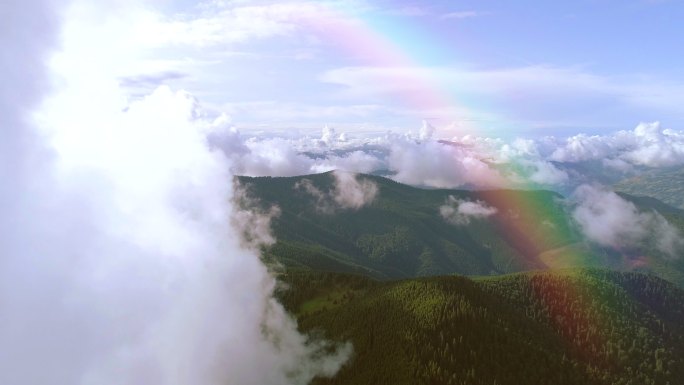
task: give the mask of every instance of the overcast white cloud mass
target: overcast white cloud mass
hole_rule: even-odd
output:
[[[571,213],[584,235],[589,239],[601,245],[620,249],[626,247],[642,246],[649,241],[653,241],[656,248],[670,257],[676,257],[684,245],[684,240],[678,230],[673,226],[658,212],[642,212],[632,203],[625,200],[614,192],[600,187],[589,185],[579,186],[572,197],[578,203]]]
[[[457,225],[468,225],[472,219],[483,219],[491,216],[497,213],[499,211],[494,207],[490,206],[481,201],[471,201],[459,199],[450,195],[444,205],[440,206],[439,211],[443,219],[450,223]]]
[[[125,9],[100,9],[82,2],[67,12],[61,52],[45,67],[52,37],[58,36],[58,21],[49,2],[8,2],[1,14],[2,82],[13,86],[0,89],[0,174],[4,182],[0,190],[0,383],[28,385],[135,384],[307,384],[314,375],[332,376],[350,353],[351,346],[341,346],[331,355],[323,342],[312,341],[297,332],[295,323],[272,297],[275,282],[254,252],[243,247],[244,240],[234,223],[258,223],[257,229],[265,230],[268,218],[242,218],[231,202],[234,197],[230,160],[208,145],[207,135],[215,129],[192,96],[163,87],[132,102],[127,101],[105,63],[113,57],[129,53],[123,46],[109,44],[109,16]],[[48,94],[47,75],[56,87]]]

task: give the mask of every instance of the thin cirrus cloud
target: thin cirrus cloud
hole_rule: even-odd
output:
[[[482,70],[444,67],[393,67],[389,68],[369,67],[345,67],[329,70],[319,76],[322,82],[338,85],[337,95],[341,98],[351,100],[377,100],[397,95],[439,90],[448,95],[454,105],[461,105],[472,111],[497,109],[502,122],[518,122],[527,127],[542,126],[550,127],[571,125],[589,128],[593,126],[615,127],[641,120],[643,116],[660,116],[679,121],[680,100],[684,99],[684,84],[654,77],[633,76],[625,75],[619,77],[602,75],[577,67],[563,67],[543,65]],[[429,79],[429,84],[406,80],[417,79]],[[474,113],[466,116],[476,117]]]
[[[260,123],[283,129],[332,121],[349,127],[373,124],[388,129],[414,122],[425,116],[481,120],[485,123],[465,127],[469,132],[476,133],[478,129],[517,130],[567,127],[599,130],[607,127],[615,129],[644,120],[681,121],[678,102],[684,98],[684,85],[675,79],[651,75],[622,73],[617,75],[594,72],[591,68],[568,64],[532,64],[521,67],[503,63],[485,65],[475,62],[468,67],[433,64],[423,67],[379,67],[359,62],[353,53],[343,52],[321,30],[307,25],[330,15],[350,26],[358,25],[367,16],[389,10],[360,1],[347,6],[336,3],[301,1],[279,2],[248,2],[208,2],[192,9],[164,13],[142,7],[134,7],[109,25],[109,32],[105,42],[91,42],[91,52],[100,52],[99,46],[125,45],[126,53],[105,64],[135,96],[151,92],[156,82],[186,89],[216,106],[217,110],[229,113],[246,127],[254,127]],[[414,93],[424,94],[434,91],[447,95],[444,106],[416,106],[401,100],[403,95]],[[450,19],[479,17],[487,13],[471,9],[440,13]],[[431,8],[406,6],[397,8],[410,13],[439,13]],[[264,105],[264,115],[258,113],[259,103]],[[184,74],[175,78],[168,74]]]
[[[463,11],[457,11],[445,13],[439,16],[442,19],[466,19],[473,18],[481,16],[486,15],[486,13],[478,11],[472,10],[467,10]]]

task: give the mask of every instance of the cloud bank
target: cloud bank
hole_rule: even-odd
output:
[[[547,137],[531,139],[520,138],[508,141],[498,138],[480,137],[469,135],[447,138],[436,137],[439,131],[426,123],[414,134],[410,130],[404,134],[389,132],[382,135],[345,135],[341,141],[333,128],[326,126],[320,136],[303,135],[285,138],[275,135],[243,136],[232,126],[213,142],[231,158],[233,172],[251,176],[291,176],[323,172],[337,169],[362,173],[377,172],[402,183],[435,188],[540,188],[569,193],[580,184],[616,180],[658,168],[684,165],[684,132],[662,128],[658,122],[640,124],[634,129],[601,136],[576,135],[567,138]]]
[[[628,164],[652,167],[658,167],[680,165],[684,163],[684,132],[661,128],[660,122],[640,123],[633,131],[620,131],[614,134],[605,136],[595,136],[577,135],[569,138],[550,154],[549,158],[556,161],[575,162],[606,159],[614,164],[618,162],[624,162]]]

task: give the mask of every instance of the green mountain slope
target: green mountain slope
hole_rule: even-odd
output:
[[[684,292],[674,285],[655,277],[634,273],[617,273],[600,270],[563,270],[558,272],[526,273],[473,280],[458,276],[382,282],[351,275],[291,271],[281,277],[290,288],[279,293],[282,303],[297,316],[301,331],[319,334],[335,341],[352,342],[355,351],[349,363],[332,379],[317,378],[313,384],[496,384],[500,385],[537,384],[678,384],[684,375]]]
[[[614,185],[615,190],[633,195],[653,197],[672,206],[684,209],[684,169],[679,167],[664,169],[655,169],[641,173],[637,176],[625,179],[618,182]]]
[[[266,257],[286,266],[324,271],[362,274],[381,279],[391,279],[454,274],[475,275],[488,275],[562,267],[603,267],[621,270],[637,269],[654,272],[674,282],[684,284],[684,262],[680,259],[671,260],[652,249],[611,250],[601,249],[584,241],[575,228],[560,195],[549,191],[528,191],[494,190],[490,191],[430,190],[411,187],[377,176],[359,175],[360,180],[372,181],[378,188],[377,198],[370,204],[357,210],[341,209],[326,212],[317,208],[317,199],[296,186],[306,181],[323,193],[328,194],[334,189],[334,178],[330,172],[310,176],[278,178],[265,177],[259,178],[240,177],[240,184],[265,207],[277,204],[282,214],[273,220],[272,227],[277,243],[266,251]],[[440,216],[439,209],[450,198],[482,202],[499,210],[487,219],[472,219],[466,224],[451,224]],[[657,210],[684,229],[683,212],[655,200],[624,195],[644,210]],[[639,264],[633,264],[632,257],[639,259]]]
[[[265,206],[274,204],[280,206],[281,214],[271,225],[278,242],[269,252],[287,266],[306,266],[320,270],[362,272],[380,278],[396,278],[457,273],[468,274],[488,274],[544,268],[537,256],[541,251],[576,242],[580,239],[573,235],[564,217],[557,215],[560,195],[545,191],[524,192],[503,190],[475,193],[471,191],[447,190],[425,190],[403,185],[381,177],[359,176],[377,183],[379,191],[373,204],[358,210],[338,210],[333,215],[316,210],[315,199],[294,187],[299,181],[307,179],[324,192],[331,191],[333,178],[330,173],[302,177],[280,178],[240,178],[241,183]],[[460,199],[485,201],[495,205],[497,201],[526,200],[537,202],[528,211],[514,213],[500,213],[501,221],[474,220],[466,226],[459,226],[448,223],[439,214],[439,207],[445,203],[450,195]],[[526,221],[537,227],[556,226],[563,229],[563,237],[539,239],[532,239],[512,224]]]

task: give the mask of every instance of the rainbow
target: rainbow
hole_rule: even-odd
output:
[[[404,104],[407,108],[422,111],[436,111],[452,120],[462,120],[470,108],[455,100],[453,90],[446,89],[430,76],[428,68],[422,65],[426,58],[413,58],[408,52],[425,53],[428,49],[430,55],[439,55],[440,47],[435,47],[429,39],[421,38],[421,31],[404,32],[412,26],[398,25],[386,15],[363,19],[342,10],[328,6],[323,8],[319,17],[301,19],[302,25],[354,57],[363,66],[382,68],[392,73],[376,72],[377,82],[393,92],[391,97]],[[590,254],[587,249],[570,241],[576,238],[569,227],[560,228],[551,224],[539,223],[541,218],[553,216],[553,211],[524,195],[511,190],[481,191],[477,193],[479,199],[497,208],[500,214],[494,216],[495,227],[501,236],[509,239],[522,259],[519,263],[540,270],[557,269],[571,267],[598,266],[596,256]],[[573,330],[559,330],[559,334],[575,349],[584,350],[586,354],[595,354],[606,347],[603,342],[595,338],[604,332],[603,321],[587,306],[584,312],[581,308],[574,318]],[[559,307],[559,303],[585,303],[587,298],[586,287],[581,288],[572,286],[573,279],[571,272],[565,280],[552,285],[552,289],[544,292],[539,290],[549,285],[535,285],[535,294],[547,307],[552,322],[558,317],[566,316],[567,310]],[[594,341],[578,341],[577,335],[594,335]],[[402,87],[396,87],[392,82],[402,82]],[[468,129],[477,132],[478,128],[471,125]],[[542,276],[533,276],[533,280],[542,280]],[[549,252],[548,245],[557,245]],[[566,301],[557,301],[562,296]]]
[[[426,57],[436,58],[440,49],[429,44],[429,40],[421,37],[421,31],[413,27],[407,34],[407,26],[398,24],[389,17],[376,15],[372,18],[360,18],[345,9],[322,5],[316,17],[304,17],[299,20],[300,24],[357,61],[360,66],[347,68],[350,72],[357,71],[360,67],[379,68],[373,73],[374,81],[382,92],[395,101],[405,106],[408,111],[416,111],[424,116],[437,116],[433,119],[450,123],[456,121],[466,122],[471,120],[470,108],[462,103],[456,103],[452,90],[445,88],[431,73],[430,68],[425,66]],[[416,58],[408,53],[413,51],[426,54],[421,58]]]

